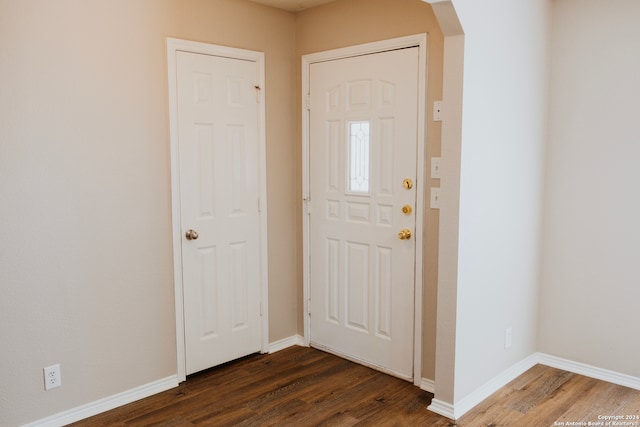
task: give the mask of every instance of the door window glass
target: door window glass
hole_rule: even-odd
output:
[[[353,121],[348,123],[348,192],[357,193],[369,194],[370,190],[370,179],[369,175],[370,171],[370,125],[369,121]]]

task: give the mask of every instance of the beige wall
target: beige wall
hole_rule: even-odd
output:
[[[640,378],[640,307],[640,271],[638,267],[640,202],[638,196],[640,145],[639,141],[638,100],[640,89],[638,52],[640,4],[637,0],[556,0],[553,4],[552,69],[544,244],[544,259],[542,279],[539,350],[551,355]]]
[[[92,1],[0,0],[0,172],[0,335],[3,350],[0,354],[0,425],[26,423],[164,378],[176,373],[172,256],[170,173],[165,36],[262,51],[266,53],[267,152],[269,259],[269,326],[271,342],[302,332],[300,172],[300,54],[417,33],[429,32],[428,106],[441,96],[442,66],[442,37],[429,6],[417,0],[344,0],[298,15],[240,0],[98,0]],[[428,210],[426,219],[425,278],[424,377],[433,379],[438,212]],[[62,365],[62,388],[43,392],[42,368],[56,362]],[[439,155],[440,126],[428,120],[428,156]],[[343,12],[358,12],[363,24],[355,31],[343,18]]]
[[[0,425],[13,427],[175,374],[176,362],[172,266],[170,174],[165,37],[170,36],[266,52],[267,148],[269,229],[270,333],[271,342],[297,333],[296,235],[291,225],[297,221],[296,207],[298,144],[292,124],[294,116],[294,14],[239,0],[82,0],[0,0],[0,361]],[[56,362],[62,365],[62,388],[43,392],[42,368]]]
[[[301,55],[332,49],[420,33],[428,33],[427,131],[427,141],[426,152],[427,158],[440,155],[440,123],[431,121],[433,102],[442,98],[443,36],[430,5],[418,0],[341,0],[301,12],[296,15],[296,38],[297,94],[301,89],[301,72],[300,67]],[[434,379],[435,367],[436,303],[438,249],[438,210],[425,209],[424,286],[423,365],[422,378]],[[296,134],[300,136],[301,110],[300,98],[298,96],[296,107],[298,125]],[[439,186],[439,181],[427,178],[426,187]],[[298,288],[298,303],[302,308],[302,289]],[[300,147],[296,146],[296,157],[301,158]],[[300,310],[299,331],[302,331],[302,314]],[[430,175],[430,160],[427,164],[427,175]],[[299,270],[299,283],[302,283],[302,276]],[[297,194],[301,195],[301,189],[298,185]],[[297,230],[301,233],[300,219]],[[302,173],[298,165],[298,174]],[[303,261],[299,257],[299,266]]]

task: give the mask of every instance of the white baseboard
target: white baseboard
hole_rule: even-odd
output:
[[[439,400],[434,398],[430,404],[427,409],[437,414],[453,420],[456,420],[455,414],[455,410],[454,406],[448,403]]]
[[[25,425],[24,427],[57,427],[66,425],[136,401],[178,386],[179,383],[177,374],[169,377],[105,398],[68,410],[53,415]],[[292,346],[305,346],[304,338],[299,335],[295,335],[269,344],[269,353],[273,353]]]
[[[538,363],[536,356],[535,354],[524,359],[501,373],[470,394],[465,397],[455,404],[455,411],[456,419],[460,417],[494,393],[527,371]]]
[[[28,424],[22,427],[60,427],[107,411],[133,402],[170,389],[178,386],[177,374],[168,377],[95,401],[69,410],[64,411]]]
[[[420,382],[419,387],[421,390],[426,391],[430,393],[435,393],[435,381],[424,378],[422,378]]]
[[[453,405],[434,398],[428,409],[433,412],[453,420],[459,418],[494,393],[538,363],[544,365],[592,378],[635,389],[640,391],[640,378],[541,353],[536,353],[519,362],[492,379],[458,402]],[[178,386],[178,380],[176,374],[168,377],[140,386],[118,394],[77,407],[25,425],[24,427],[57,427],[69,424],[167,390]],[[303,336],[295,335],[269,344],[269,354],[294,346],[306,346]],[[435,381],[423,378],[419,381],[421,389],[431,393],[435,393]]]
[[[588,377],[635,389],[640,391],[640,378],[604,369],[581,363],[542,353],[536,353],[537,359],[540,364],[563,370]]]
[[[504,371],[459,401],[452,405],[442,401],[434,399],[428,409],[438,414],[454,420],[459,418],[504,386],[537,364],[538,360],[535,353]]]
[[[269,354],[274,353],[285,349],[289,347],[296,346],[306,346],[305,342],[304,337],[299,335],[295,335],[269,344]]]
[[[640,391],[640,378],[600,368],[542,353],[535,353],[506,370],[453,405],[434,398],[428,409],[433,412],[451,419],[456,420],[494,393],[535,365],[540,364],[596,379],[635,389]],[[429,391],[421,383],[421,388]]]

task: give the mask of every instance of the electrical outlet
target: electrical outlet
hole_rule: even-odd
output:
[[[61,374],[60,365],[56,364],[43,369],[44,379],[44,384],[45,390],[48,390],[62,386],[61,385]]]
[[[505,349],[507,349],[511,347],[512,345],[512,328],[510,327],[505,330]]]

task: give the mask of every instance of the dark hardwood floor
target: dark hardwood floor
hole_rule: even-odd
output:
[[[191,376],[179,387],[73,424],[77,426],[282,426],[371,426],[496,427],[501,426],[546,427],[571,422],[598,422],[598,415],[640,415],[640,391],[630,389],[543,366],[536,366],[503,388],[455,423],[426,409],[433,396],[406,382],[311,348],[293,347],[271,355],[255,355]]]

